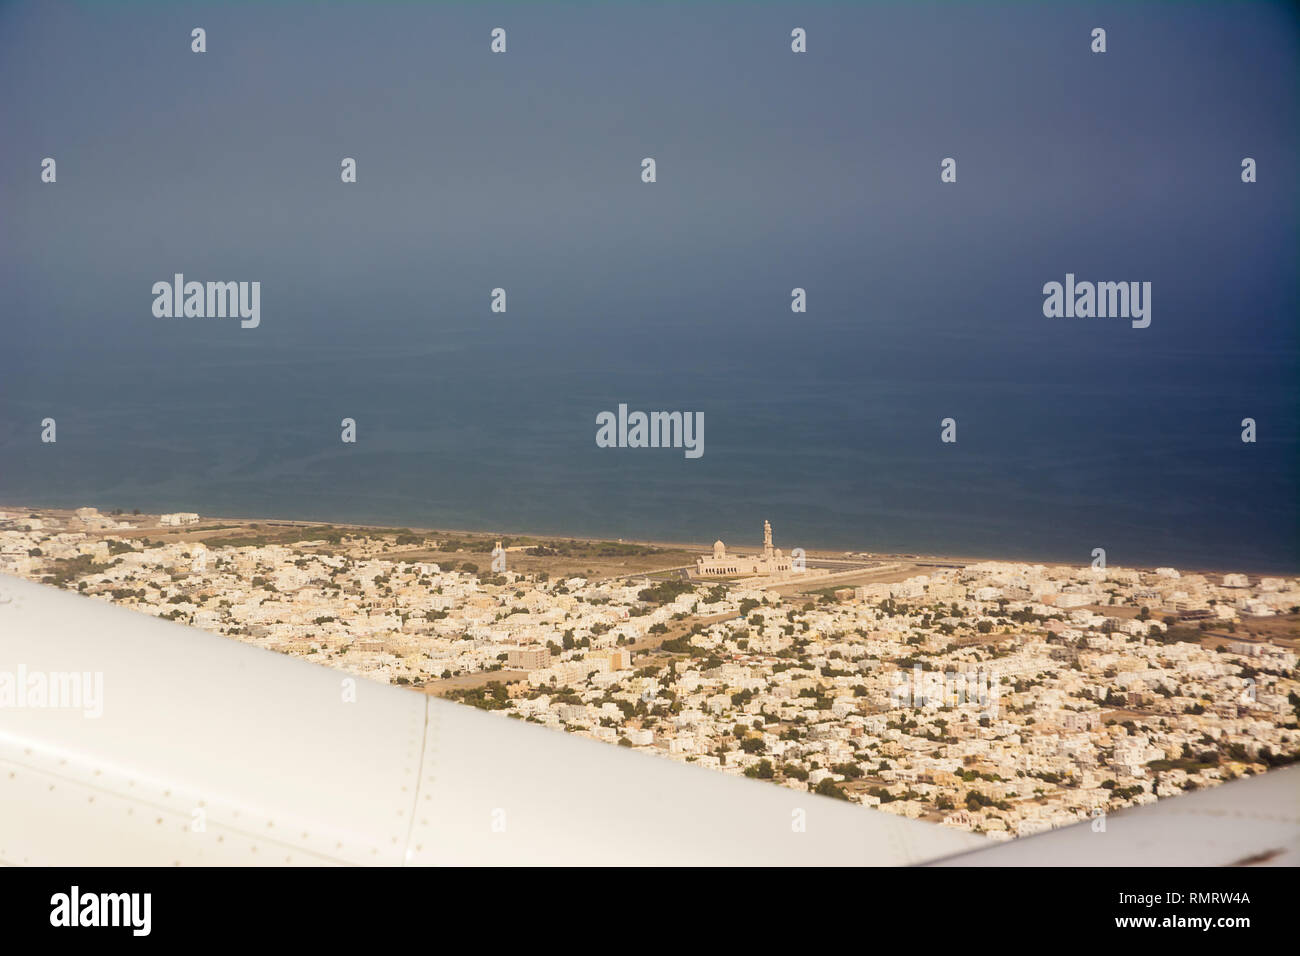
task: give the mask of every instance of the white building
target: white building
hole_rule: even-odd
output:
[[[177,526],[193,524],[199,522],[199,515],[195,513],[169,513],[160,516],[160,524],[167,526]]]

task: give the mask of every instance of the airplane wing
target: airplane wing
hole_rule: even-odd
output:
[[[982,838],[836,800],[673,762],[350,675],[76,594],[0,574],[0,673],[22,697],[4,703],[0,684],[0,862],[19,865],[600,864],[810,865],[912,864],[984,845]],[[43,679],[67,704],[74,689],[91,690],[74,706],[42,706],[35,691]],[[102,675],[102,700],[93,699],[96,675]],[[346,681],[354,682],[355,702],[345,701]]]
[[[1300,766],[1294,766],[1150,804],[1117,811],[1102,818],[970,852],[931,863],[940,866],[1039,866],[1067,864],[1074,866],[1294,866],[1300,863]]]

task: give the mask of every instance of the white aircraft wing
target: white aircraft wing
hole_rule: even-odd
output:
[[[945,866],[1044,866],[1053,865],[1133,867],[1142,866],[1295,866],[1300,863],[1300,766],[1294,766],[1142,806],[1118,811],[1101,818],[952,857],[931,864]]]
[[[482,864],[913,864],[985,845],[979,837],[814,795],[673,762],[363,679],[78,595],[0,575],[0,683],[9,675],[9,702],[0,687],[0,862],[19,865]],[[42,681],[65,695],[90,690],[75,706],[44,707],[36,694]],[[346,680],[355,680],[355,703],[343,699]],[[96,675],[102,675],[102,700],[93,700]]]

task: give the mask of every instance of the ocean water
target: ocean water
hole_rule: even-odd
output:
[[[495,60],[475,41],[493,17],[470,6],[331,7],[304,23],[287,8],[205,8],[211,51],[199,58],[173,36],[194,17],[149,7],[52,13],[21,3],[0,12],[0,82],[23,93],[0,105],[10,147],[1,158],[0,505],[79,506],[591,536],[756,544],[769,518],[779,545],[1086,561],[1102,546],[1110,563],[1294,572],[1300,564],[1300,351],[1297,340],[1297,33],[1285,5],[1125,5],[1101,8],[1113,41],[1105,58],[1087,53],[1086,24],[1072,11],[880,5],[559,7],[546,16],[510,6],[511,52]],[[191,279],[261,281],[261,327],[242,330],[234,319],[155,319],[151,286],[179,271]],[[1044,318],[1042,286],[1070,272],[1083,280],[1152,282],[1152,322]],[[704,413],[704,451],[596,448],[596,414],[619,407]],[[806,21],[812,44],[804,59],[788,53],[788,24]],[[358,158],[359,182],[339,183],[339,157]],[[57,184],[38,181],[44,155],[59,159]],[[939,160],[957,157],[958,182],[939,183]],[[1240,182],[1241,157],[1258,160],[1259,183]],[[658,159],[658,182],[639,181],[642,157]],[[794,286],[808,290],[808,313],[789,311]],[[494,287],[508,289],[507,313],[487,309]],[[58,442],[40,443],[42,418],[57,419]],[[357,420],[357,444],[340,442],[342,418]],[[957,443],[939,442],[945,417],[957,420]],[[1256,419],[1258,442],[1240,441],[1244,417]]]

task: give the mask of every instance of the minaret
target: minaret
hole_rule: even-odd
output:
[[[764,522],[764,557],[770,559],[772,556],[773,549],[772,532],[770,522],[766,520]]]

